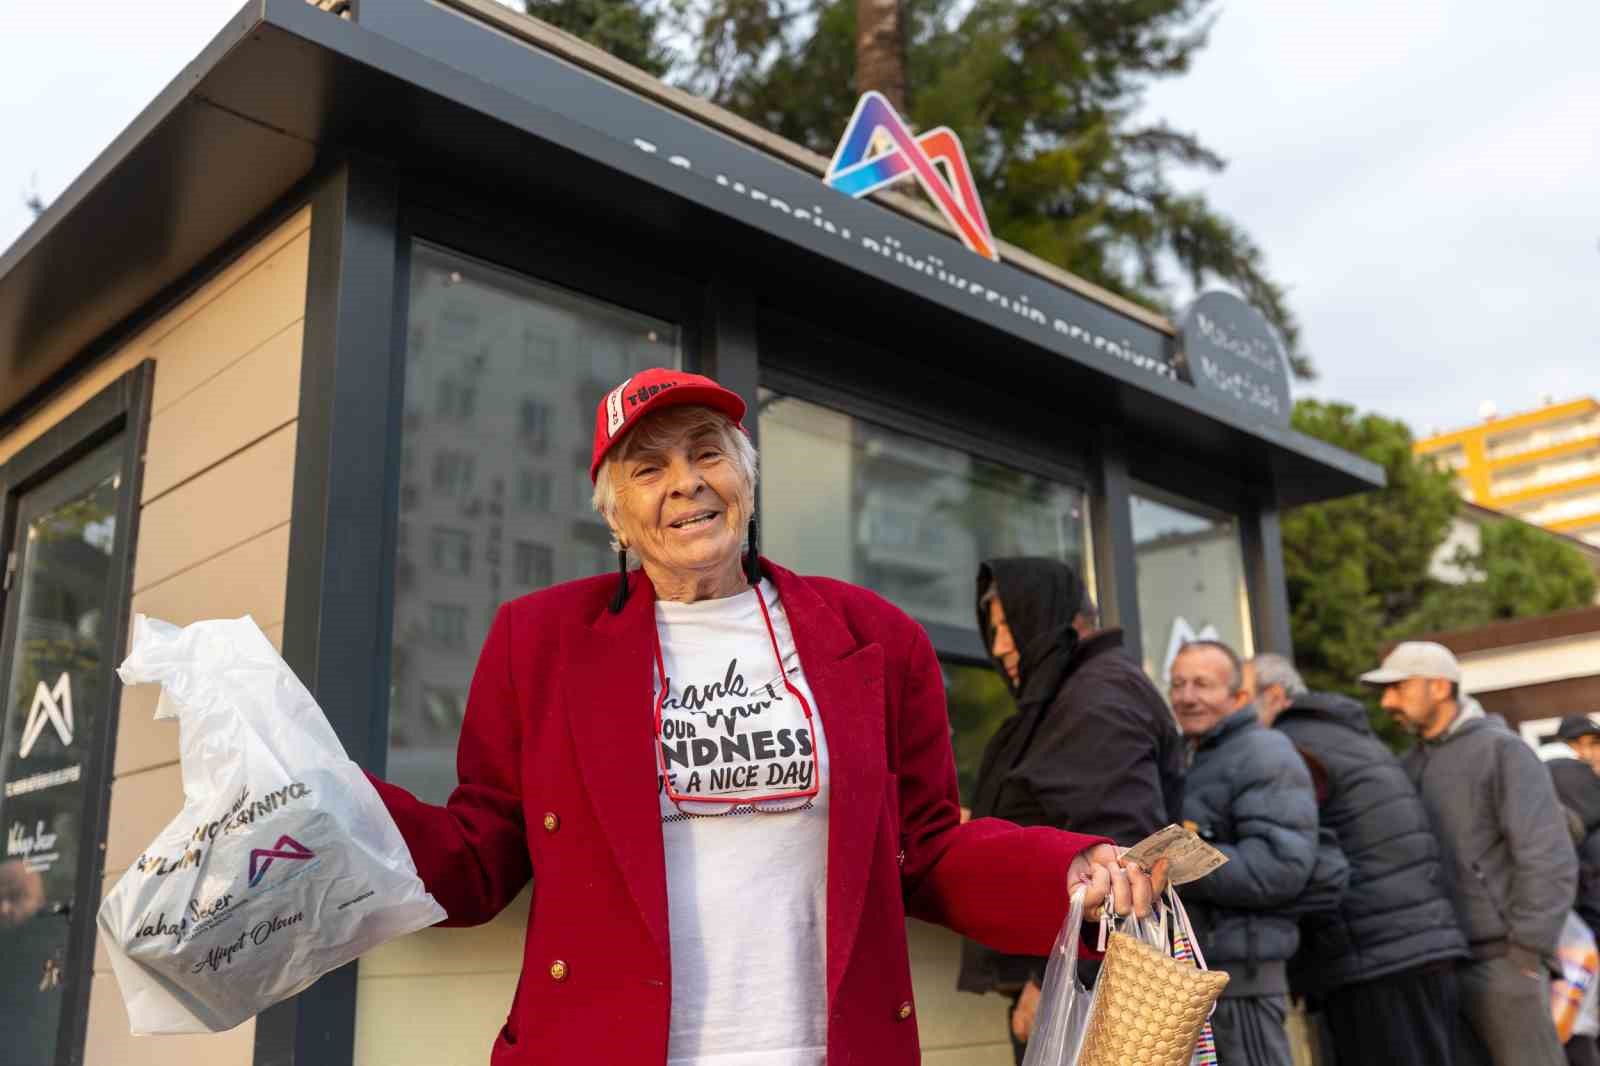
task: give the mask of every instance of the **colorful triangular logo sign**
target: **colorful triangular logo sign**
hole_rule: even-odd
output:
[[[916,137],[883,94],[871,90],[861,96],[824,178],[827,185],[856,198],[913,177],[959,234],[964,244],[973,252],[997,262],[999,256],[960,141],[950,129],[941,126]]]

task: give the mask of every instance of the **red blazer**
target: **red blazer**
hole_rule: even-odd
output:
[[[450,915],[444,925],[469,926],[492,920],[533,876],[533,898],[516,998],[490,1055],[493,1066],[586,1063],[650,1066],[665,1063],[671,997],[667,894],[653,747],[653,588],[637,571],[624,612],[608,612],[615,576],[572,581],[504,604],[495,618],[476,669],[458,749],[459,785],[444,807],[422,803],[403,789],[373,779],[413,853],[422,881]],[[940,924],[1007,952],[1047,955],[1067,911],[1066,873],[1073,856],[1102,839],[984,818],[961,825],[941,670],[923,628],[878,595],[836,580],[802,577],[763,561],[780,594],[826,736],[830,761],[826,963],[829,1066],[909,1066],[920,1060],[905,929],[907,915]]]

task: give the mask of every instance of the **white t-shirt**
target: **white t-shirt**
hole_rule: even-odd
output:
[[[660,788],[668,892],[672,985],[668,1066],[824,1066],[826,1033],[827,760],[819,713],[799,663],[787,616],[770,581],[760,585],[790,679],[813,709],[809,727],[800,704],[784,686],[755,591],[691,604],[657,601],[656,619],[668,684],[660,743],[679,794],[765,795],[802,791],[816,773],[822,788],[807,808],[779,813],[756,813],[747,806],[717,817],[686,817]]]

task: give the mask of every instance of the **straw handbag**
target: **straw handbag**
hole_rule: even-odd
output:
[[[1168,892],[1169,908],[1161,918],[1144,923],[1139,935],[1119,931],[1110,933],[1077,1066],[1188,1066],[1213,1005],[1228,981],[1228,974],[1206,970],[1186,914],[1174,893]],[[1166,920],[1175,917],[1197,953],[1193,963],[1172,958]]]

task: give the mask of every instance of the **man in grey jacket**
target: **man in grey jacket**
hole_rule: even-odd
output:
[[[1459,973],[1463,1031],[1462,1061],[1485,1057],[1496,1066],[1561,1066],[1566,1060],[1553,1023],[1548,990],[1549,964],[1577,888],[1577,860],[1550,778],[1535,753],[1496,717],[1486,716],[1476,702],[1461,697],[1459,665],[1449,649],[1434,643],[1410,642],[1397,646],[1378,669],[1362,676],[1361,681],[1382,688],[1382,707],[1419,740],[1403,761],[1437,831],[1459,921],[1472,954]]]

